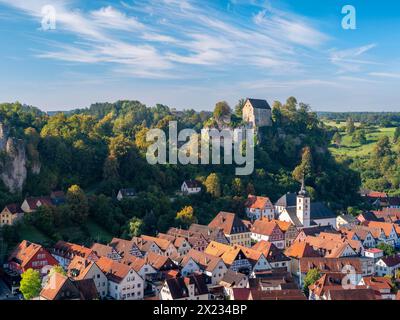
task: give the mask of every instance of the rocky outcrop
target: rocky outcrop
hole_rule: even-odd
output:
[[[23,140],[18,140],[14,138],[8,138],[5,146],[3,150],[3,164],[0,176],[1,179],[7,188],[13,193],[22,191],[22,189],[27,177],[26,160],[26,156],[25,145]]]
[[[14,138],[9,136],[9,129],[4,124],[0,123],[0,143],[1,163],[0,178],[9,191],[13,193],[22,191],[22,189],[27,177],[27,160],[25,144],[23,140]]]

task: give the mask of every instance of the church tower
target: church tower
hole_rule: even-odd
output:
[[[311,200],[305,188],[305,183],[303,178],[301,189],[298,194],[297,197],[296,215],[304,227],[309,227],[310,225],[310,212]]]

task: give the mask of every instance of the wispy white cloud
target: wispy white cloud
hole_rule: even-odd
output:
[[[330,54],[330,61],[335,65],[339,67],[338,73],[353,72],[359,72],[362,65],[372,65],[377,63],[373,61],[362,59],[363,55],[373,49],[378,45],[375,44],[369,44],[363,46],[349,49],[341,50],[332,50]]]
[[[400,73],[381,72],[370,72],[369,75],[374,77],[387,78],[396,79],[400,79]]]
[[[206,3],[193,0],[150,0],[146,2],[124,2],[119,6],[107,6],[85,11],[76,8],[77,2],[72,0],[54,0],[53,4],[57,12],[57,32],[75,35],[81,41],[65,42],[61,39],[58,45],[39,54],[41,58],[56,59],[69,62],[92,63],[110,63],[119,71],[126,70],[127,74],[142,76],[157,76],[158,72],[176,77],[177,72],[186,73],[186,68],[190,66],[229,71],[233,67],[244,66],[260,68],[266,72],[277,70],[293,72],[301,65],[301,57],[305,53],[296,46],[306,47],[308,51],[326,41],[327,36],[316,30],[309,21],[289,13],[262,10],[255,16],[233,16],[225,14],[213,7],[212,3]],[[48,3],[44,0],[0,0],[0,2],[17,9],[40,21],[42,6]]]
[[[291,43],[302,45],[308,47],[312,47],[319,46],[327,40],[327,36],[315,28],[303,18],[274,10],[263,10],[254,16],[253,20],[255,24],[264,29],[264,32],[275,34],[281,41],[284,39]]]

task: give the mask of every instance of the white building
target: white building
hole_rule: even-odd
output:
[[[108,279],[100,268],[96,263],[97,262],[90,261],[86,259],[79,256],[75,256],[75,258],[71,262],[68,268],[68,275],[71,279],[76,280],[82,280],[93,279],[98,293],[101,298],[107,297],[108,291]]]
[[[275,209],[272,203],[268,197],[264,197],[249,195],[247,200],[245,204],[245,208],[247,216],[249,219],[254,220],[262,218],[266,218],[270,220],[274,219],[275,215]]]
[[[303,182],[300,192],[297,195],[293,194],[287,194],[281,197],[275,205],[276,210],[279,215],[279,220],[289,222],[300,228],[306,228],[312,226],[326,226],[331,225],[332,227],[336,227],[336,214],[321,202],[312,202],[306,190]]]
[[[194,274],[187,277],[182,277],[167,279],[161,289],[159,294],[160,300],[209,300],[209,291],[205,281],[205,276],[201,274]]]
[[[376,274],[379,276],[384,276],[388,275],[391,276],[395,276],[397,271],[400,270],[400,255],[396,255],[392,256],[389,256],[380,258],[376,264],[375,266]]]
[[[144,279],[131,267],[125,264],[120,263],[105,257],[101,257],[96,263],[100,268],[106,276],[108,280],[108,296],[114,299],[119,300],[142,300],[144,295]]]
[[[181,188],[181,192],[186,195],[196,194],[201,192],[202,188],[201,183],[195,180],[187,180],[183,182]]]

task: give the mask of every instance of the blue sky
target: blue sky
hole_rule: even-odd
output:
[[[226,100],[233,106],[240,97],[264,98],[269,101],[284,100],[292,94],[315,110],[346,111],[381,111],[400,110],[400,2],[391,0],[300,0],[220,0],[126,0],[122,1],[34,0],[0,0],[0,32],[1,36],[0,65],[0,102],[18,101],[37,106],[44,110],[64,110],[87,106],[95,102],[111,102],[121,99],[137,99],[149,105],[161,103],[178,108],[211,109],[218,100]],[[357,30],[342,29],[342,7],[349,4],[357,9]],[[56,30],[41,29],[42,7],[51,4],[56,10]]]

